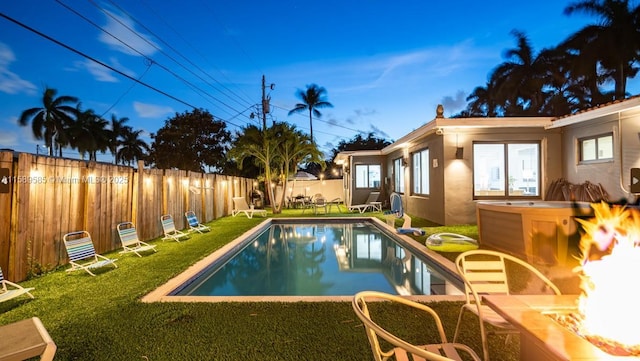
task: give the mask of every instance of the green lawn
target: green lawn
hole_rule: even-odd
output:
[[[0,325],[35,316],[40,317],[59,348],[55,360],[301,360],[371,360],[372,356],[366,337],[348,302],[292,303],[140,303],[140,298],[199,260],[264,220],[260,217],[249,218],[238,216],[219,219],[206,224],[211,227],[211,233],[195,234],[183,243],[155,241],[159,252],[140,258],[132,254],[122,255],[115,252],[106,255],[117,259],[118,269],[107,269],[94,278],[83,272],[66,273],[63,268],[23,282],[24,287],[35,287],[35,299],[19,298],[0,304]],[[403,337],[426,343],[434,332],[421,318],[397,316],[398,308],[388,304],[375,304],[388,317],[389,327],[397,328]],[[438,302],[429,304],[440,314],[448,335],[452,337],[461,302]],[[493,360],[518,360],[518,342],[517,337],[505,346],[503,338],[492,337]],[[466,320],[461,341],[481,352],[477,320],[470,315]],[[446,231],[464,233],[473,237],[475,226],[455,227],[439,227],[416,219],[414,226],[424,226],[429,233]],[[281,216],[300,216],[300,210],[286,210]]]

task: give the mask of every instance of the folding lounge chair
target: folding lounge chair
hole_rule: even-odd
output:
[[[395,218],[402,218],[404,221],[402,227],[396,229],[398,233],[407,234],[413,234],[417,236],[425,235],[425,231],[419,228],[412,227],[411,224],[412,221],[409,215],[405,214],[403,210],[403,206],[401,196],[397,193],[391,193],[390,199],[391,209],[385,212],[385,216],[388,224],[393,225],[395,224]]]
[[[490,360],[487,336],[490,332],[485,327],[486,322],[498,328],[490,334],[509,334],[518,332],[510,323],[482,302],[482,295],[498,294],[507,295],[511,293],[507,275],[507,261],[514,265],[519,265],[535,276],[530,278],[529,282],[538,281],[535,285],[536,293],[545,293],[538,291],[539,283],[555,295],[562,294],[556,285],[537,269],[528,263],[516,257],[496,251],[478,249],[461,253],[456,260],[457,271],[464,281],[466,302],[461,307],[453,339],[454,343],[458,338],[464,313],[468,310],[479,318],[480,331],[484,360]]]
[[[8,300],[26,294],[33,299],[35,297],[29,292],[35,288],[24,288],[17,284],[7,280],[5,280],[1,268],[0,269],[0,303]]]
[[[39,360],[44,361],[53,361],[57,347],[39,318],[33,317],[31,318],[0,326],[0,360],[30,360],[39,356]]]
[[[373,211],[382,211],[382,204],[378,200],[380,192],[370,192],[370,193],[365,203],[357,205],[352,205],[348,206],[349,211],[353,211],[357,210],[361,213],[363,213],[370,209]]]
[[[90,270],[100,268],[111,264],[114,268],[118,268],[115,262],[118,259],[110,259],[96,253],[90,234],[86,231],[76,231],[64,235],[63,240],[69,259],[69,263],[71,264],[71,268],[67,269],[67,272],[78,270],[84,270],[94,277],[96,275]]]
[[[437,313],[425,304],[414,302],[402,297],[374,291],[362,291],[353,296],[352,307],[357,316],[362,322],[374,356],[374,360],[387,360],[393,356],[393,360],[428,360],[433,361],[456,360],[469,360],[480,361],[479,356],[469,347],[463,344],[448,342],[442,323]],[[439,338],[438,343],[423,345],[414,345],[397,336],[380,326],[374,319],[369,304],[377,300],[389,301],[407,306],[406,311],[412,310],[411,317],[415,317],[414,313],[420,313],[430,316],[436,326]],[[393,348],[382,350],[389,345]],[[464,353],[468,357],[463,358]]]
[[[180,242],[180,238],[188,238],[188,235],[176,229],[172,216],[167,214],[161,216],[161,222],[164,234],[163,240],[174,240]]]
[[[124,222],[117,225],[118,234],[122,244],[124,250],[119,253],[127,253],[132,252],[141,257],[142,257],[141,253],[151,251],[157,252],[156,245],[150,245],[146,243],[139,240],[136,229],[132,222]]]
[[[187,221],[189,227],[189,231],[201,233],[210,231],[209,227],[203,224],[199,223],[198,219],[196,216],[195,212],[191,211],[187,211],[186,213],[185,211],[185,217]]]
[[[246,199],[243,197],[233,197],[234,208],[232,211],[232,215],[234,217],[240,213],[244,213],[248,218],[252,218],[254,214],[259,214],[265,217],[267,216],[267,211],[263,209],[255,209],[250,207],[247,203]]]

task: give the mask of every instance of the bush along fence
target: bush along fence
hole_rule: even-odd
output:
[[[257,184],[253,179],[178,170],[146,169],[140,161],[137,168],[106,163],[52,157],[7,151],[0,151],[0,266],[7,278],[16,282],[26,279],[29,274],[51,269],[68,262],[62,239],[65,233],[86,229],[91,235],[97,252],[104,253],[121,247],[116,227],[119,223],[129,221],[135,223],[140,240],[150,240],[162,235],[160,217],[164,214],[172,215],[178,229],[186,228],[185,211],[193,210],[201,222],[207,222],[230,214],[233,206],[232,200],[233,196],[248,196]]]

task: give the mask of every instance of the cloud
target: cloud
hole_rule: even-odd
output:
[[[73,67],[65,69],[69,71],[87,71],[93,76],[96,81],[103,82],[115,83],[120,81],[115,72],[106,67],[103,66],[90,60],[82,60],[73,62]],[[135,73],[128,69],[124,68],[117,58],[112,57],[105,63],[134,78]]]
[[[446,112],[450,113],[448,114],[456,113],[460,110],[465,109],[467,104],[466,99],[466,95],[464,91],[460,90],[460,91],[456,92],[455,97],[450,96],[446,96],[442,98],[442,104]]]
[[[150,57],[160,48],[148,35],[142,33],[136,29],[135,24],[130,18],[116,14],[110,11],[106,11],[107,15],[106,19],[107,23],[103,27],[107,32],[101,32],[98,39],[114,50],[130,55],[140,55]]]
[[[171,107],[144,103],[138,102],[133,102],[134,109],[141,118],[155,118],[162,117],[168,114],[174,113],[175,112]]]
[[[15,55],[11,49],[5,44],[0,42],[0,91],[9,94],[16,94],[23,93],[33,95],[37,93],[37,87],[32,83],[19,77],[20,76],[9,70],[9,67],[16,59]]]

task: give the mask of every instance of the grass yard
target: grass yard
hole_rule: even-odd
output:
[[[121,255],[115,252],[105,255],[117,259],[118,269],[106,269],[95,277],[79,271],[68,274],[64,267],[21,283],[24,287],[34,287],[35,300],[24,297],[0,304],[0,325],[35,316],[41,319],[57,345],[56,360],[258,360],[373,360],[363,328],[347,302],[291,303],[140,303],[140,298],[206,256],[264,220],[261,216],[248,219],[243,216],[222,218],[206,224],[212,228],[210,233],[192,235],[190,239],[180,243],[156,240],[158,252],[141,258],[133,254]],[[398,315],[401,310],[393,305],[382,303],[373,306],[384,315],[389,326],[407,339],[422,343],[433,341],[434,330],[421,318],[406,314]],[[517,337],[505,345],[503,337],[491,337],[492,359],[505,361],[517,360],[519,344]],[[435,302],[430,304],[441,316],[448,336],[452,338],[461,302]],[[465,320],[465,327],[460,341],[481,352],[477,319],[470,315]],[[428,234],[436,232],[457,232],[477,238],[476,226],[440,227],[416,219],[414,226],[426,227]],[[301,216],[301,210],[286,210],[278,217]],[[365,213],[367,217],[381,214]],[[415,238],[423,243],[425,237]]]

